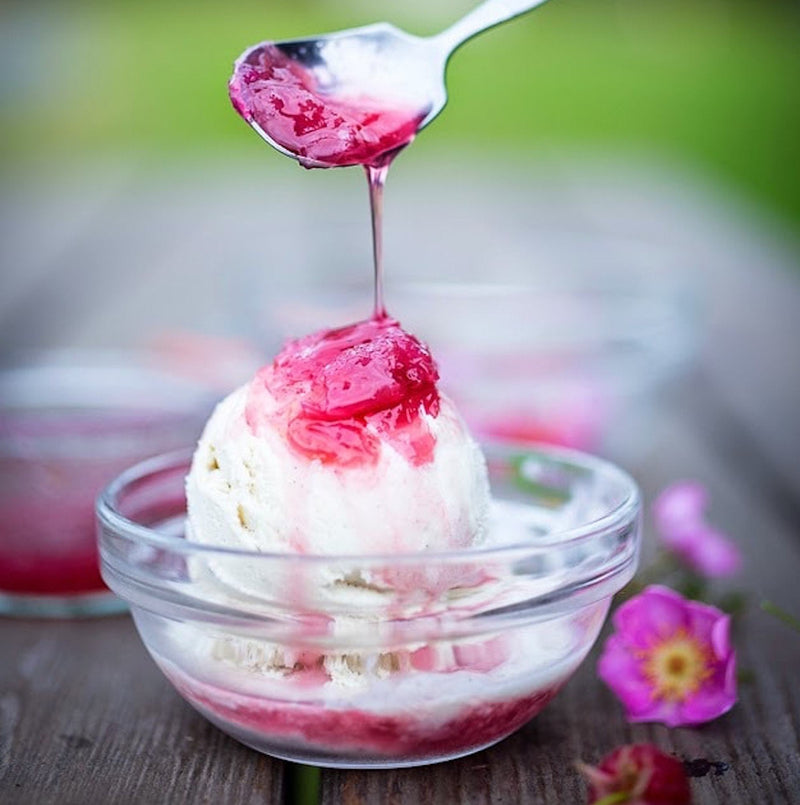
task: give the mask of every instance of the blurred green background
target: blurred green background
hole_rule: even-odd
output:
[[[651,158],[682,167],[760,205],[800,231],[800,172],[797,153],[800,140],[800,4],[786,0],[553,0],[535,13],[480,37],[456,54],[449,71],[450,104],[439,120],[418,139],[413,158],[458,160],[492,151],[514,161],[546,159],[576,152]],[[225,86],[233,58],[259,39],[288,37],[387,20],[418,34],[435,33],[477,3],[466,0],[411,0],[374,3],[367,0],[241,0],[234,4],[164,0],[64,2],[7,2],[0,7],[0,47],[4,78],[0,95],[0,129],[3,133],[2,167],[11,174],[43,170],[86,159],[133,158],[156,171],[162,163],[214,158],[275,160],[230,109]]]

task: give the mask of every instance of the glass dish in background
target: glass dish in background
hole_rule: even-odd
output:
[[[271,554],[192,543],[186,536],[184,484],[190,461],[189,453],[167,455],[135,466],[115,480],[97,501],[103,578],[128,603],[143,641],[155,661],[183,697],[219,728],[258,751],[293,761],[343,768],[387,768],[428,764],[475,752],[504,738],[534,716],[552,699],[588,653],[604,621],[612,596],[635,574],[640,538],[639,493],[631,478],[608,463],[572,451],[485,445],[495,506],[489,528],[491,547],[458,551],[355,556]],[[355,579],[372,580],[359,587],[353,596]]]
[[[120,611],[125,605],[104,586],[99,571],[94,514],[94,499],[108,481],[131,463],[153,454],[181,446],[197,438],[211,405],[207,389],[160,368],[156,358],[136,353],[54,351],[19,356],[14,364],[0,368],[0,614],[54,617],[96,615]]]
[[[408,329],[428,343],[440,369],[442,389],[452,398],[477,437],[559,445],[597,453],[625,464],[638,459],[648,443],[650,424],[657,400],[655,392],[685,366],[695,345],[694,320],[682,294],[672,285],[614,284],[599,278],[596,283],[544,283],[536,279],[508,282],[388,282],[386,296],[389,311]],[[342,325],[370,315],[371,287],[368,282],[348,288],[275,289],[263,317],[262,337],[272,352],[283,339],[318,329]]]

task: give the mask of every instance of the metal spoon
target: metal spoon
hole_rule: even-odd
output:
[[[415,110],[416,132],[425,127],[441,112],[447,101],[445,78],[447,62],[454,51],[467,40],[487,29],[536,8],[547,0],[486,0],[445,31],[430,37],[414,36],[386,22],[314,37],[262,44],[248,50],[237,61],[231,84],[231,95],[234,103],[250,125],[271,145],[282,153],[298,159],[307,167],[330,167],[333,163],[300,157],[276,141],[236,100],[237,73],[267,49],[275,49],[295,68],[311,76],[320,99],[357,103],[365,99],[379,102],[383,108]]]

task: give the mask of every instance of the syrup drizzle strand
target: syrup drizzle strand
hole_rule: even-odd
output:
[[[370,165],[365,166],[368,180],[371,212],[374,273],[374,302],[373,317],[378,320],[386,318],[387,314],[384,302],[383,284],[383,192],[389,165],[388,161],[378,166]]]

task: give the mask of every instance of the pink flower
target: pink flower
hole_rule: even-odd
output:
[[[589,783],[588,804],[593,805],[624,802],[630,805],[690,805],[691,793],[683,765],[680,761],[649,744],[636,744],[619,747],[603,759],[597,767],[579,764],[579,768]]]
[[[702,485],[692,482],[679,482],[665,489],[659,496],[653,506],[655,524],[663,543],[691,568],[701,575],[712,578],[733,576],[740,568],[742,560],[738,548],[723,534],[707,524],[704,517],[708,502],[708,493]]]
[[[729,639],[730,618],[714,607],[685,599],[669,588],[653,585],[618,608],[612,620],[616,630],[606,641],[598,667],[598,674],[623,703],[629,721],[660,721],[671,727],[705,723],[727,712],[736,702],[735,654]]]

